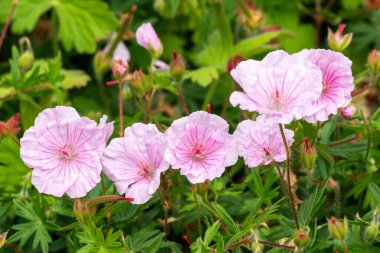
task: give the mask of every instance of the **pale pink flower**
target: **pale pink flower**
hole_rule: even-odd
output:
[[[271,120],[267,120],[262,117],[258,117],[256,121],[246,120],[239,123],[233,135],[238,143],[239,147],[239,155],[243,157],[246,165],[251,168],[256,167],[262,164],[267,165],[273,162],[281,162],[286,160],[286,153],[281,134],[278,124],[275,123]],[[283,129],[288,146],[291,146],[294,140],[293,138],[294,134],[293,130]]]
[[[165,153],[165,158],[171,165],[173,169],[180,169],[181,174],[186,176],[191,183],[199,183],[216,178],[221,176],[227,166],[230,166],[236,163],[238,157],[237,148],[237,144],[232,136],[228,132],[229,125],[225,120],[218,116],[202,111],[192,113],[188,116],[174,121],[171,126],[167,131],[168,147]]]
[[[160,174],[164,171],[168,169],[169,165],[164,159],[164,153],[167,145],[167,141],[165,135],[159,131],[155,125],[148,124],[137,123],[125,129],[124,137],[113,139],[105,151],[104,155],[101,160],[103,167],[103,171],[109,179],[115,182],[115,186],[120,194],[125,194],[126,197],[135,198],[131,203],[138,204],[142,204],[147,202],[152,196],[158,188],[160,184]]]
[[[136,34],[136,38],[139,45],[145,48],[149,51],[155,53],[157,57],[158,56],[162,53],[162,46],[161,42],[154,29],[151,23],[144,23],[137,29]]]
[[[347,106],[351,100],[351,93],[354,88],[353,79],[351,68],[352,62],[341,53],[329,50],[321,49],[313,49],[309,50],[302,50],[301,52],[294,54],[296,55],[310,61],[318,67],[322,72],[322,82],[318,85],[322,87],[322,92],[319,98],[312,106],[317,111],[311,115],[304,117],[307,122],[312,123],[319,121],[327,121],[330,114],[336,114],[338,109]]]
[[[114,122],[105,124],[106,117],[102,119],[98,127],[96,122],[86,117],[80,117],[74,108],[62,106],[58,106],[51,109],[47,109],[40,113],[36,119],[34,126],[28,129],[20,141],[21,147],[21,158],[28,167],[33,168],[32,175],[32,184],[37,188],[39,192],[53,195],[59,197],[66,193],[72,198],[77,198],[85,196],[100,180],[101,167],[100,160],[105,148],[105,143],[112,132]]]
[[[322,74],[318,67],[307,61],[299,57],[292,55],[288,55],[285,51],[280,50],[269,53],[262,61],[249,60],[240,62],[235,69],[231,70],[231,75],[244,91],[231,93],[230,101],[233,106],[240,105],[241,109],[258,112],[266,118],[272,119],[276,122],[285,124],[289,123],[294,119],[299,119],[306,115],[310,115],[314,112],[311,106],[320,96],[322,89],[321,85],[322,79]]]

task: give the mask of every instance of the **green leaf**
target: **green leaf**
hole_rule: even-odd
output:
[[[16,90],[12,87],[0,87],[0,101],[5,100],[14,96],[15,94],[16,96]]]
[[[21,121],[23,129],[27,129],[33,125],[36,117],[37,117],[39,113],[42,109],[39,104],[36,103],[33,98],[28,95],[24,94],[20,98],[20,111]]]
[[[3,138],[0,142],[0,189],[7,189],[12,188],[16,185],[20,184],[23,180],[24,175],[30,171],[24,164],[20,157],[20,149],[18,145],[12,137]]]
[[[207,247],[215,237],[221,224],[220,223],[219,221],[216,221],[212,226],[208,227],[208,228],[205,233],[204,242],[204,246]]]
[[[323,195],[326,188],[326,183],[322,186],[318,186],[309,197],[303,203],[300,208],[298,215],[301,226],[307,226],[312,219],[316,216],[318,211],[324,203],[326,196]]]
[[[196,70],[190,71],[187,72],[184,76],[185,80],[186,79],[190,78],[192,82],[197,83],[202,86],[205,87],[209,85],[215,80],[219,78],[218,69],[215,67],[211,67],[213,66],[209,67],[203,67]]]
[[[91,78],[83,71],[79,70],[61,70],[61,74],[62,73],[64,77],[63,81],[58,84],[58,86],[66,90],[74,88],[80,88],[86,86],[88,82],[89,82]]]
[[[283,35],[289,35],[293,34],[287,31],[281,31],[283,30],[279,31],[271,31],[259,34],[245,39],[240,41],[235,45],[234,50],[234,55],[240,55],[244,57],[250,57],[256,54],[265,52],[274,49],[274,45],[267,45],[270,41]]]
[[[33,207],[30,203],[23,203],[18,200],[13,200],[16,207],[16,214],[21,217],[29,221],[29,222],[15,225],[11,228],[17,231],[11,237],[10,235],[9,241],[14,242],[18,242],[19,240],[21,246],[25,245],[26,242],[34,235],[32,247],[35,250],[39,246],[43,253],[49,253],[49,244],[53,241],[39,215],[36,213]]]
[[[95,52],[96,46],[96,39],[106,37],[108,31],[114,30],[118,25],[118,21],[114,13],[109,10],[107,4],[99,0],[76,1],[66,0],[20,0],[15,12],[12,28],[15,33],[23,33],[32,31],[42,15],[51,9],[57,14],[59,29],[59,37],[67,51],[74,49],[80,53],[91,53]]]
[[[239,230],[238,226],[235,223],[233,219],[222,206],[215,202],[213,202],[212,205],[214,209],[215,214],[220,220],[220,221],[230,229],[232,233],[237,233]]]
[[[370,203],[371,208],[376,208],[380,203],[380,187],[374,183],[369,183],[368,188],[368,195],[370,195],[371,196]]]
[[[325,144],[320,143],[316,143],[316,145],[317,153],[327,161],[331,164],[334,164],[334,159],[330,153],[328,149],[328,146]]]

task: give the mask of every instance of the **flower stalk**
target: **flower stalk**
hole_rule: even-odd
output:
[[[282,138],[286,153],[286,167],[287,179],[289,196],[288,197],[291,204],[293,214],[296,227],[297,230],[299,230],[299,227],[297,215],[296,208],[291,188],[290,175],[290,151],[287,143],[282,124],[279,124],[279,126]]]

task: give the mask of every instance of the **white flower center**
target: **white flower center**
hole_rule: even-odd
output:
[[[276,87],[275,94],[275,95],[272,101],[274,110],[279,111],[283,110],[284,102],[281,95],[280,94],[280,93]]]
[[[140,170],[138,174],[141,176],[145,177],[147,179],[151,179],[153,175],[155,170],[154,167],[149,164],[143,163],[145,162],[140,162],[140,163],[138,167]]]

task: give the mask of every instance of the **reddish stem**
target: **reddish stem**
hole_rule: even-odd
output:
[[[0,38],[0,49],[1,49],[3,42],[6,36],[6,34],[11,22],[15,9],[18,3],[18,0],[13,0],[11,8],[6,22],[3,28]]]
[[[354,141],[359,139],[360,137],[360,133],[356,133],[358,134],[355,134],[355,136],[351,138],[339,141],[329,144],[329,147],[332,147],[340,145]]]
[[[123,89],[123,84],[121,80],[119,83],[119,126],[120,124],[119,136],[122,137],[123,135]]]

